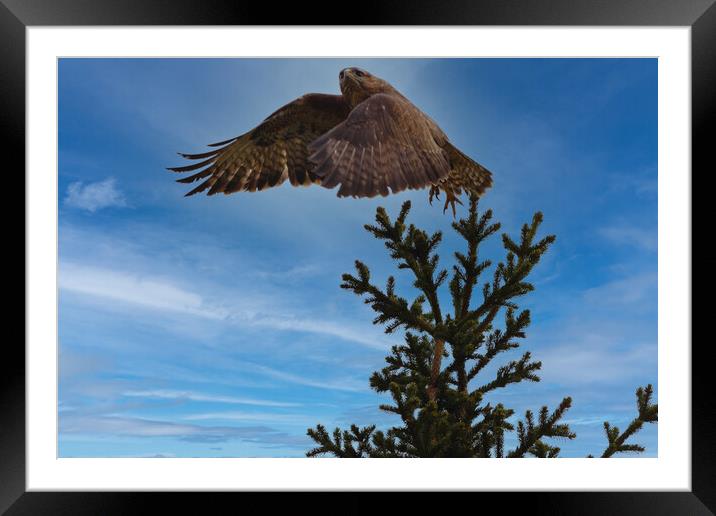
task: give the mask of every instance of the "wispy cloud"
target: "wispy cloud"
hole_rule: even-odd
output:
[[[178,287],[170,282],[132,273],[111,270],[103,268],[62,262],[60,266],[59,285],[61,289],[82,294],[112,299],[117,301],[139,305],[150,308],[184,313],[211,319],[220,319],[226,317],[227,313],[220,309],[207,307],[201,296]]]
[[[613,193],[625,193],[636,194],[639,198],[652,200],[656,199],[658,192],[658,178],[657,167],[655,164],[650,166],[645,166],[639,170],[627,172],[621,171],[614,173],[608,174],[608,180],[603,182],[607,185],[609,191]]]
[[[133,417],[103,416],[99,417],[89,416],[71,417],[66,415],[60,418],[60,431],[65,434],[98,434],[106,436],[159,437],[171,437],[186,441],[199,442],[224,442],[234,439],[241,439],[274,442],[276,438],[285,438],[286,434],[265,426],[236,427],[226,426],[207,426],[178,423],[166,421]]]
[[[298,424],[303,426],[313,424],[317,416],[310,416],[298,414],[284,414],[260,412],[224,411],[222,412],[216,412],[192,414],[183,417],[183,419],[190,421],[215,420],[226,421],[250,421],[273,422],[278,422]]]
[[[340,322],[327,320],[319,320],[308,318],[299,318],[292,316],[277,317],[273,316],[258,316],[249,320],[249,324],[280,330],[285,330],[296,331],[326,335],[358,343],[370,347],[381,350],[385,350],[389,349],[390,345],[389,341],[384,338],[374,336],[362,329],[355,328],[351,325],[344,322]]]
[[[656,382],[657,354],[657,328],[652,318],[656,311],[657,277],[656,271],[647,271],[617,278],[587,289],[576,295],[566,295],[554,304],[560,307],[561,321],[537,321],[530,333],[527,344],[542,363],[541,377],[544,381],[571,388],[584,389],[604,388],[622,383]]]
[[[358,382],[349,378],[325,381],[294,374],[257,364],[251,366],[255,371],[276,379],[296,384],[325,389],[358,392],[367,392],[368,388],[365,381]]]
[[[265,295],[255,297],[233,292],[231,301],[208,300],[201,294],[188,290],[166,276],[156,277],[149,273],[143,274],[69,262],[60,262],[59,287],[67,291],[162,311],[179,313],[249,327],[267,328],[280,331],[293,331],[325,335],[356,343],[379,350],[387,350],[391,344],[376,332],[367,332],[346,321],[320,319],[288,312],[281,308],[279,300],[271,300]],[[270,305],[273,315],[264,314],[260,310],[267,310]]]
[[[599,286],[585,290],[583,296],[586,301],[596,305],[611,307],[642,303],[648,301],[652,302],[656,300],[657,276],[656,272],[648,272],[634,275],[608,282]]]
[[[623,415],[605,415],[603,416],[586,417],[576,418],[570,418],[562,420],[562,423],[575,426],[586,426],[601,425],[604,421],[608,421],[612,424],[620,424],[628,419]]]
[[[626,225],[615,225],[613,226],[601,228],[599,232],[604,238],[613,243],[619,245],[625,245],[651,252],[657,251],[657,232],[656,228],[643,228]]]
[[[203,402],[254,405],[272,407],[291,407],[300,406],[300,403],[285,402],[268,400],[228,396],[213,395],[187,391],[167,390],[162,389],[158,390],[128,391],[122,393],[123,396],[132,397],[149,398],[166,399],[185,400]]]
[[[572,343],[564,343],[536,353],[536,357],[543,363],[540,375],[546,381],[571,385],[598,384],[604,385],[618,383],[630,378],[640,378],[645,372],[656,368],[656,343],[636,343],[626,346],[617,340],[598,334],[585,333],[575,337]]]
[[[287,281],[313,276],[320,273],[321,269],[318,265],[312,264],[306,264],[302,265],[297,265],[286,270],[272,271],[258,271],[257,274],[259,277],[283,281]]]
[[[208,367],[203,361],[201,365],[205,367],[189,371],[184,368],[171,366],[156,373],[157,366],[151,363],[152,373],[151,377],[135,376],[142,381],[158,381],[166,382],[171,380],[234,388],[242,387],[261,388],[276,387],[276,380],[290,384],[299,385],[332,391],[365,392],[369,390],[367,382],[363,379],[357,379],[350,377],[337,377],[327,378],[318,376],[301,375],[270,367],[254,362],[243,360],[236,360],[224,356],[223,360]],[[147,391],[155,395],[161,392],[165,399],[179,399],[174,397],[168,398],[172,390],[152,389],[128,389],[124,388],[120,393]],[[131,370],[117,368],[116,372],[124,376],[134,376]],[[255,375],[269,380],[265,382],[256,381]],[[178,393],[188,392],[181,390],[174,390]],[[245,373],[249,373],[252,378],[247,378]]]
[[[122,192],[118,190],[115,179],[111,177],[102,181],[91,183],[73,182],[68,186],[64,203],[68,206],[92,212],[109,207],[127,207],[126,200]]]

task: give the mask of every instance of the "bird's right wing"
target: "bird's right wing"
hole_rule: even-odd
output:
[[[181,183],[190,183],[206,178],[201,184],[186,194],[188,196],[207,190],[209,196],[221,192],[228,194],[241,190],[254,191],[278,185],[288,179],[293,186],[308,185],[318,180],[311,172],[312,166],[308,161],[308,144],[324,133],[340,123],[348,116],[350,109],[342,96],[322,94],[307,94],[282,107],[268,117],[257,127],[239,137],[209,145],[219,148],[199,154],[180,154],[185,158],[204,161],[185,166],[170,168],[173,172],[188,172],[204,168],[199,172],[177,181]]]
[[[330,189],[339,184],[338,196],[369,197],[399,192],[407,188],[416,189],[430,185],[447,176],[450,170],[448,156],[435,140],[436,130],[431,121],[409,101],[396,95],[382,93],[373,95],[355,107],[346,120],[317,139],[309,147],[311,154],[309,158],[316,165],[314,172],[321,180],[321,185]]]

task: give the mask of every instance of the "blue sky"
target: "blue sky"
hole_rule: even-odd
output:
[[[493,171],[495,184],[481,202],[481,209],[492,208],[504,231],[514,235],[537,209],[545,213],[542,234],[555,233],[558,240],[534,272],[535,291],[521,301],[534,321],[516,355],[527,349],[542,363],[541,382],[509,386],[490,397],[519,411],[555,405],[567,394],[574,400],[566,419],[578,436],[573,442],[558,441],[566,458],[600,453],[606,444],[601,423],[606,419],[623,428],[635,414],[635,388],[657,380],[657,62],[653,59],[98,59],[59,60],[59,454],[65,457],[192,457],[303,456],[313,443],[304,435],[307,427],[377,424],[384,429],[399,421],[376,408],[388,398],[370,390],[367,380],[401,336],[388,336],[371,324],[372,312],[359,298],[337,287],[357,257],[368,264],[379,282],[394,271],[382,245],[361,229],[381,204],[394,214],[405,199],[413,200],[412,221],[429,230],[445,230],[441,254],[445,267],[460,243],[450,228],[451,217],[427,202],[427,191],[413,191],[379,199],[338,199],[333,191],[318,187],[294,189],[288,185],[255,194],[183,198],[186,189],[164,167],[183,164],[176,152],[203,152],[205,145],[244,133],[281,105],[307,92],[338,93],[338,71],[346,66],[360,66],[386,79],[441,125],[455,145]],[[637,436],[651,457],[657,454],[657,427],[652,425]],[[499,237],[484,247],[484,257],[502,259]],[[398,276],[398,286],[408,288],[409,277]],[[506,354],[497,366],[515,357]]]

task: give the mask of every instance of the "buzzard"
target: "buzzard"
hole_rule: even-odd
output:
[[[206,191],[209,196],[218,193],[229,194],[240,191],[254,192],[279,185],[288,180],[293,187],[317,184],[330,189],[338,186],[337,196],[368,197],[430,187],[429,203],[442,192],[446,193],[443,213],[450,204],[454,215],[456,202],[463,191],[479,196],[492,185],[491,173],[451,144],[448,138],[438,125],[386,81],[361,69],[353,67],[342,70],[339,74],[341,95],[308,93],[275,111],[258,126],[246,133],[231,139],[208,145],[216,148],[200,154],[179,154],[185,158],[200,162],[168,169],[175,172],[199,171],[177,181],[184,184],[204,180],[186,196]]]

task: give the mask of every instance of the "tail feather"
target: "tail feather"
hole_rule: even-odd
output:
[[[466,190],[470,193],[480,196],[493,185],[492,173],[482,165],[473,160],[451,144],[449,142],[446,147],[450,161],[451,171],[444,181],[455,191]]]

